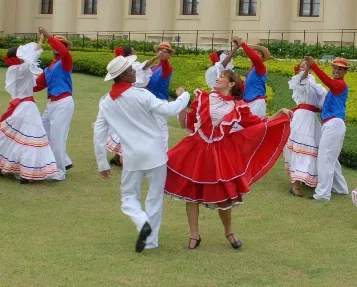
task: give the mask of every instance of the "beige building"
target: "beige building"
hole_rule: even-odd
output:
[[[46,27],[49,31],[74,34],[84,34],[89,37],[123,37],[140,40],[152,40],[159,41],[163,39],[174,42],[179,40],[182,44],[203,45],[228,45],[231,34],[241,36],[249,42],[269,41],[280,40],[313,43],[340,43],[342,38],[343,44],[356,44],[357,20],[357,0],[0,0],[0,34],[19,34],[36,32],[38,26]]]

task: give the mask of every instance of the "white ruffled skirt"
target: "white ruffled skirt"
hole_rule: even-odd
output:
[[[318,182],[317,171],[317,161],[318,149],[321,136],[321,124],[315,113],[307,110],[299,109],[294,112],[294,116],[291,122],[291,133],[284,149],[285,167],[285,171],[291,176],[291,182],[300,181],[311,187],[316,187]]]
[[[2,173],[9,173],[22,178],[35,181],[49,179],[58,171],[55,158],[49,144],[49,141],[43,126],[41,116],[36,104],[32,102],[22,102],[16,108],[12,115],[4,121],[0,123],[0,169]]]

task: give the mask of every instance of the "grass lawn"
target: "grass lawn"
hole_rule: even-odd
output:
[[[283,170],[283,163],[280,159],[270,173],[252,187],[252,193],[245,197],[245,204],[233,210],[234,218],[234,229],[242,238],[243,248],[238,251],[231,249],[223,234],[223,229],[216,212],[202,208],[200,217],[202,242],[199,250],[187,251],[183,249],[188,242],[189,236],[184,204],[166,197],[159,249],[136,254],[134,246],[137,236],[133,222],[121,213],[119,197],[120,169],[114,167],[112,179],[108,181],[101,180],[98,175],[92,144],[92,124],[96,118],[99,98],[109,90],[111,85],[96,77],[75,74],[73,78],[76,109],[69,136],[68,153],[72,158],[74,165],[65,182],[50,184],[44,183],[29,185],[20,185],[17,181],[0,177],[0,286],[300,286],[356,286],[357,246],[357,210],[352,204],[350,196],[332,196],[331,202],[315,202],[290,196],[288,192],[290,184]],[[185,134],[172,119],[170,123],[170,145],[177,143]],[[357,187],[357,171],[343,169],[351,190]],[[5,111],[10,98],[0,86],[0,113]],[[46,95],[42,93],[36,95],[39,108],[43,111]],[[5,69],[0,69],[0,79],[5,79]],[[306,195],[312,195],[312,190],[306,189]]]

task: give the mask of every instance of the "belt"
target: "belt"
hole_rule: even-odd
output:
[[[314,105],[306,104],[299,104],[299,105],[292,109],[291,109],[294,113],[296,110],[303,109],[301,110],[306,110],[316,113],[321,112],[321,110],[315,106]]]
[[[248,103],[252,102],[256,100],[262,99],[266,100],[264,101],[267,102],[266,98],[268,97],[266,96],[257,96],[257,97],[251,100],[248,100],[244,99],[244,102]]]
[[[55,96],[51,95],[48,97],[51,102],[53,102],[58,101],[71,96],[71,94],[69,93],[64,93],[59,96]]]

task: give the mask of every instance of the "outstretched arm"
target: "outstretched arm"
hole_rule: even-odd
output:
[[[154,62],[161,57],[162,52],[160,51],[156,56],[148,60],[147,62],[143,68],[143,70],[146,70],[153,65]]]
[[[55,38],[50,34],[43,28],[39,28],[40,33],[44,35],[44,37],[48,39],[48,43],[54,50],[58,52],[61,58],[62,62],[62,67],[63,67],[65,71],[69,72],[72,70],[73,66],[73,60],[71,55],[69,51],[65,46],[65,45]]]
[[[146,100],[146,105],[149,110],[154,114],[160,115],[163,116],[170,117],[178,115],[188,104],[190,97],[189,93],[185,92],[183,88],[179,88],[177,91],[178,96],[176,100],[168,103],[162,101],[158,99],[152,94],[148,92],[149,93]]]
[[[233,39],[232,44],[233,42],[233,48],[232,50],[228,55],[222,62],[223,63],[221,63],[224,68],[226,68],[226,67],[233,57],[236,52],[239,48],[239,46],[237,40]]]
[[[312,57],[305,57],[305,59],[307,63],[308,68],[311,68],[319,78],[331,91],[334,95],[338,95],[341,94],[346,87],[346,84],[344,80],[339,80],[330,78],[323,70],[319,68],[319,67],[315,61]]]
[[[40,38],[36,49],[37,51],[41,49],[42,49],[42,47],[44,39],[44,35],[42,34],[40,34]]]
[[[250,47],[244,42],[243,43],[242,39],[238,39],[238,45],[241,46],[248,56],[252,62],[254,67],[255,67],[258,74],[259,75],[263,76],[266,72],[266,68],[261,58],[257,53],[255,50]]]

